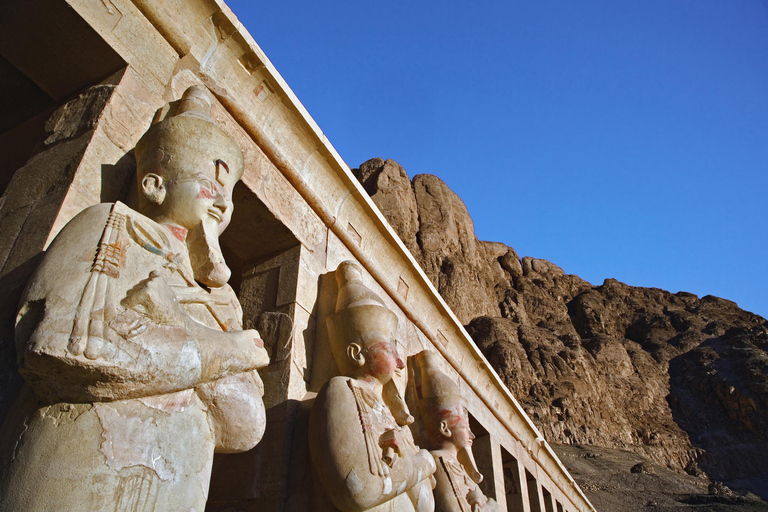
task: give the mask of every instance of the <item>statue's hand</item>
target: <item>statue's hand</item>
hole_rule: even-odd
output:
[[[252,354],[252,369],[257,369],[265,367],[270,363],[269,355],[260,336],[259,332],[254,329],[248,329],[240,331],[230,331],[223,334],[233,337],[237,346],[242,346],[247,352]]]
[[[473,489],[469,491],[466,498],[471,507],[471,512],[481,512],[483,511],[488,500],[486,496],[482,492],[477,484]]]
[[[149,318],[156,324],[181,326],[185,325],[185,320],[187,316],[171,286],[166,281],[157,271],[152,271],[147,278],[141,281],[127,292],[126,297],[121,301],[121,305],[137,312]]]
[[[382,459],[389,467],[393,467],[398,457],[401,453],[400,443],[398,438],[397,431],[393,429],[387,429],[380,437],[379,444],[383,451]]]

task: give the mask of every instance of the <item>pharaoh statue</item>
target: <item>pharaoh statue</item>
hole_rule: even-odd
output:
[[[139,212],[119,203],[91,206],[72,219],[55,238],[24,292],[16,326],[16,343],[30,412],[15,425],[5,424],[0,482],[0,512],[163,510],[204,512],[214,452],[239,452],[254,447],[266,428],[262,384],[255,370],[268,365],[268,356],[256,331],[241,329],[242,311],[233,290],[226,284],[230,275],[217,240],[232,218],[232,189],[244,171],[241,149],[210,119],[211,97],[205,88],[192,87],[185,92],[175,113],[152,126],[136,145]]]
[[[464,398],[460,395],[458,387],[439,367],[438,357],[434,352],[423,351],[414,356],[420,375],[419,384],[416,388],[421,413],[437,466],[435,477],[437,482],[434,492],[436,512],[497,512],[498,508],[496,502],[483,494],[478,485],[484,479],[476,466],[472,451],[472,443],[474,436],[470,429],[468,414]]]
[[[317,395],[311,412],[309,434],[310,453],[315,475],[335,506],[344,512],[377,511],[430,512],[434,510],[432,491],[435,465],[431,454],[415,445],[409,425],[413,420],[393,381],[394,375],[405,367],[396,347],[397,318],[374,292],[363,284],[361,269],[353,260],[339,264],[336,275],[339,288],[335,314],[328,318],[330,342],[334,357],[342,375],[330,379]]]

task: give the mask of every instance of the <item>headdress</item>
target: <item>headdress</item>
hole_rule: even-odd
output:
[[[434,352],[424,350],[414,356],[419,372],[416,388],[416,392],[423,421],[430,439],[436,446],[441,438],[440,427],[441,421],[446,421],[452,430],[459,421],[469,421],[466,405],[466,399],[462,396],[456,383],[445,374],[440,368],[438,355]],[[483,480],[483,476],[478,470],[470,447],[462,447],[459,451],[457,457],[472,480],[478,483]]]
[[[212,171],[212,177],[224,185],[234,185],[243,175],[243,155],[237,144],[211,119],[212,96],[203,86],[191,86],[184,92],[175,112],[149,128],[136,145],[135,154],[139,181],[147,173],[152,172],[172,178],[166,175],[171,172],[176,176],[187,173],[192,174],[204,171]],[[210,161],[210,167],[199,168],[201,162]]]
[[[358,263],[348,260],[341,263],[336,271],[336,278],[339,287],[335,313],[328,318],[327,322],[332,352],[341,373],[350,376],[354,370],[346,348],[352,343],[356,343],[365,351],[371,343],[375,343],[383,337],[390,341],[395,342],[397,331],[398,319],[394,312],[388,309],[380,297],[362,282],[362,270]],[[389,408],[398,424],[405,425],[413,422],[413,418],[394,381],[392,380],[383,385],[382,398]]]
[[[337,363],[341,372],[347,374],[349,370],[349,363],[346,353],[346,347],[352,343],[356,343],[365,349],[375,334],[380,334],[391,340],[395,339],[398,322],[397,316],[385,306],[381,298],[364,284],[362,280],[362,270],[356,262],[349,260],[341,263],[337,269],[336,276],[339,288],[336,306],[336,312],[327,319],[331,346]]]
[[[450,421],[461,418],[466,418],[466,401],[460,393],[458,386],[440,369],[439,356],[434,352],[425,350],[413,356],[419,370],[416,391],[422,416],[426,424],[429,435],[432,437],[435,429],[439,429],[439,422],[444,419]]]

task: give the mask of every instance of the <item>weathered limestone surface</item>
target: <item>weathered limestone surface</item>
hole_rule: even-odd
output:
[[[351,261],[345,261],[336,271],[339,288],[335,314],[329,318],[330,338],[334,357],[342,375],[329,380],[317,395],[312,410],[309,427],[309,445],[315,475],[334,505],[344,512],[375,510],[430,512],[434,510],[432,475],[435,471],[435,462],[429,452],[416,446],[408,425],[414,421],[392,378],[396,371],[404,369],[405,365],[396,348],[397,318],[374,292],[363,284],[361,267]]]
[[[241,330],[242,311],[227,281],[230,274],[219,249],[218,237],[232,218],[231,190],[243,172],[241,151],[209,117],[211,97],[202,88],[189,88],[174,114],[152,127],[136,146],[140,214],[121,203],[96,205],[81,212],[57,235],[28,284],[17,319],[16,340],[25,388],[3,428],[0,511],[153,510],[204,510],[214,451],[233,452],[251,449],[264,434],[263,388],[256,370],[270,361],[255,330]]]
[[[570,444],[582,444],[632,450],[666,466],[727,481],[765,496],[768,453],[768,379],[768,321],[738,308],[733,302],[710,296],[699,298],[691,294],[628,286],[610,278],[596,287],[545,260],[517,256],[513,249],[498,243],[477,241],[465,206],[436,176],[416,175],[411,183],[402,168],[391,160],[372,159],[353,171],[417,258],[448,304],[455,310],[482,351],[549,441]]]

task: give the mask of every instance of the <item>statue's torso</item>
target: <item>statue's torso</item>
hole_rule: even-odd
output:
[[[10,454],[9,469],[0,487],[5,495],[0,501],[0,511],[77,511],[192,510],[203,512],[207,496],[213,454],[216,447],[215,421],[226,421],[226,411],[211,415],[207,404],[195,388],[160,395],[82,403],[63,401],[40,407],[31,406],[31,416],[12,433],[18,442]],[[92,310],[98,311],[100,299],[106,306],[106,326],[90,321],[87,330],[104,329],[104,339],[120,341],[94,360],[110,358],[111,363],[146,357],[145,348],[137,348],[108,329],[121,329],[119,300],[152,271],[160,273],[176,294],[185,310],[197,321],[212,329],[223,330],[240,329],[241,313],[235,296],[228,287],[211,292],[195,284],[183,241],[175,239],[160,226],[119,204],[121,218],[116,240],[111,272],[99,293],[113,296],[105,299],[97,295]],[[93,257],[98,252],[92,241],[105,229],[103,222],[84,238],[80,257],[73,257],[67,271],[79,278],[80,289],[66,289],[58,295],[58,301],[79,301],[92,275]],[[249,412],[263,418],[261,382],[256,372],[226,378],[245,395],[258,395],[258,410]],[[45,396],[75,396],[78,383],[63,383],[61,390],[42,388]],[[43,261],[38,279],[43,280],[56,269],[57,262]],[[31,285],[29,294],[53,294],[44,282]],[[62,329],[76,329],[74,318],[64,325]],[[72,347],[56,346],[53,351],[72,350]],[[61,337],[43,342],[61,344]],[[137,226],[146,228],[137,234]],[[113,210],[108,219],[115,220]],[[28,406],[35,399],[29,396]]]
[[[416,512],[419,499],[420,484],[406,490],[403,482],[397,480],[396,471],[389,466],[384,457],[382,438],[388,436],[395,440],[401,452],[394,466],[407,464],[419,452],[408,426],[399,426],[390,410],[381,399],[368,389],[365,383],[352,378],[339,376],[330,380],[317,398],[323,403],[315,405],[322,413],[313,412],[313,432],[309,440],[317,468],[327,464],[328,470],[319,469],[319,474],[329,495],[336,493],[331,499],[343,510],[363,510],[375,512]],[[360,504],[387,494],[391,498],[376,506],[366,508]]]
[[[454,456],[442,450],[436,450],[432,452],[438,469],[435,474],[436,481],[435,496],[436,512],[472,512],[466,497],[475,484],[471,480],[462,466]]]

